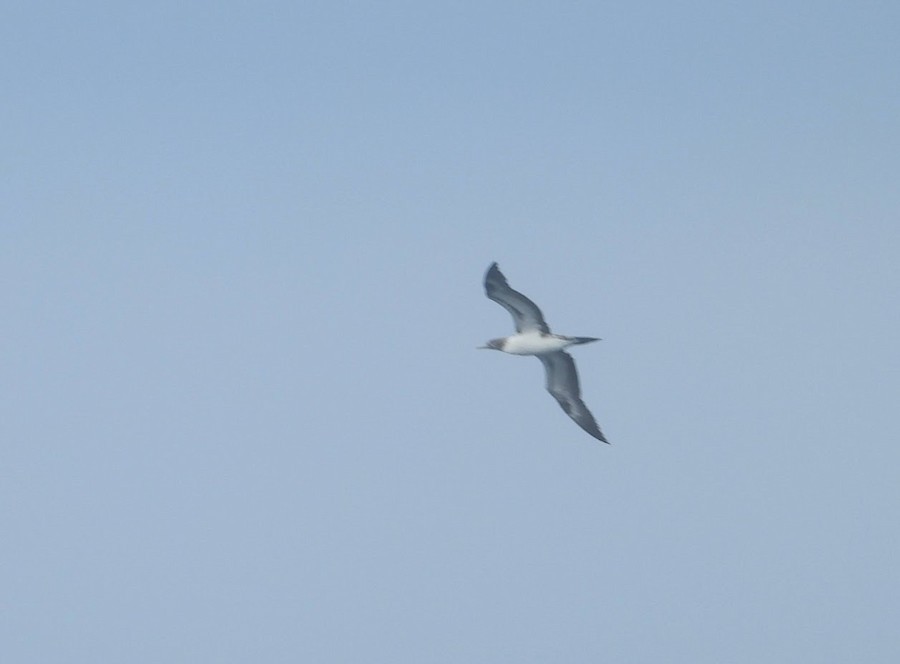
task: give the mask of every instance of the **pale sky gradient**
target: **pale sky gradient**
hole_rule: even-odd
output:
[[[0,394],[0,661],[20,663],[359,663],[896,663],[900,658],[900,5],[894,2],[226,2],[8,2],[0,21],[0,59],[5,103],[0,106],[0,296],[4,313]],[[574,425],[545,391],[539,361],[474,350],[513,329],[509,315],[483,295],[481,279],[495,259],[514,286],[536,300],[557,332],[604,338],[575,350],[585,397],[612,445],[599,444]]]

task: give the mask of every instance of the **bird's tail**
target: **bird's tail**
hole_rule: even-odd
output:
[[[570,337],[573,345],[584,344],[592,342],[602,340],[598,338],[586,337]]]

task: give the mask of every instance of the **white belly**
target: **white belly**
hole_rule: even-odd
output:
[[[520,355],[536,355],[558,351],[566,347],[572,343],[568,340],[552,336],[543,336],[538,333],[527,333],[523,334],[518,334],[508,338],[503,348],[504,352]]]

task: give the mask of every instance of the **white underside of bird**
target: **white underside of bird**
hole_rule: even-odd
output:
[[[536,331],[529,331],[506,337],[503,346],[499,349],[504,352],[517,355],[539,355],[556,352],[577,343],[574,339],[560,335],[547,334]]]

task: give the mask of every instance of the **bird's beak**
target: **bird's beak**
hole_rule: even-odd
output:
[[[476,347],[476,349],[491,349],[491,347],[489,346],[483,346],[479,347]]]

